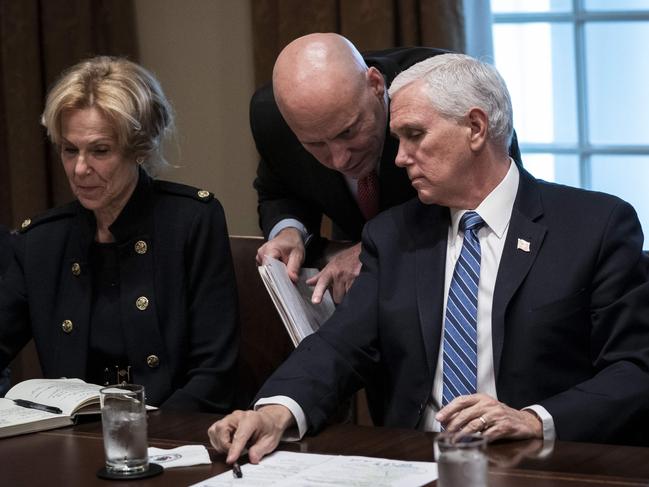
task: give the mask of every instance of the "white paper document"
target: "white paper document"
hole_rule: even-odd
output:
[[[258,465],[246,464],[241,466],[243,477],[237,478],[229,471],[195,484],[190,487],[219,487],[228,486],[243,487],[262,486],[319,487],[339,485],[355,487],[412,487],[424,485],[437,479],[437,464],[433,462],[412,462],[357,456],[325,455],[288,452],[279,451],[267,456]]]
[[[170,449],[165,449],[153,447],[148,447],[149,462],[160,465],[165,469],[198,465],[211,464],[211,460],[207,448],[202,445],[186,445]]]
[[[286,265],[280,261],[266,256],[263,265],[258,267],[261,278],[268,291],[271,298],[277,309],[294,345],[297,346],[302,339],[314,332],[332,315],[335,309],[335,305],[328,290],[326,291],[320,304],[312,304],[311,297],[314,289],[306,284],[306,280],[318,273],[318,269],[308,268],[302,268],[297,283],[293,283],[288,276]]]

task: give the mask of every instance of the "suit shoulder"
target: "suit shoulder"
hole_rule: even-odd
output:
[[[377,51],[366,52],[362,54],[368,65],[376,68],[383,73],[390,85],[392,81],[399,73],[424,60],[437,55],[449,53],[450,51],[440,49],[424,47],[401,47]]]
[[[385,211],[386,216],[390,216],[392,218],[396,217],[397,215],[414,214],[426,208],[431,205],[426,205],[420,201],[418,197],[415,196],[400,204],[394,206]]]
[[[266,83],[257,89],[252,96],[250,102],[251,108],[260,104],[270,103],[275,104],[274,95],[271,83]]]
[[[588,205],[609,206],[628,205],[628,203],[619,197],[611,194],[548,182],[541,180],[536,180],[544,197],[544,205],[555,203],[562,206],[568,203],[572,205]]]
[[[72,202],[65,205],[51,209],[30,218],[25,219],[18,228],[18,233],[26,233],[38,227],[71,219],[78,211],[78,202]]]
[[[192,186],[174,182],[161,180],[155,180],[153,184],[156,192],[165,196],[185,198],[202,203],[209,203],[215,200],[214,194],[207,190],[198,188]]]
[[[417,197],[414,197],[409,200],[385,210],[367,223],[367,227],[384,228],[397,222],[408,221],[414,218],[416,219],[421,211],[425,211],[428,206],[421,203]]]

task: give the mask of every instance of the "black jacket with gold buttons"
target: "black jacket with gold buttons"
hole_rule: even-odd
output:
[[[10,243],[10,237],[8,229],[0,224],[0,279],[1,279],[12,258],[12,251]]]
[[[199,411],[224,412],[230,410],[233,398],[235,366],[238,352],[237,295],[223,206],[209,192],[174,183],[154,180],[141,171],[138,184],[128,203],[110,228],[118,247],[119,259],[119,308],[115,314],[121,321],[129,360],[136,381],[145,385],[148,403],[167,408]],[[0,370],[33,336],[45,377],[85,377],[92,298],[92,270],[89,264],[89,252],[96,230],[95,216],[76,201],[25,222],[15,240],[15,259],[0,284]]]

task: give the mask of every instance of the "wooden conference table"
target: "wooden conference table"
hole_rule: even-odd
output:
[[[0,439],[0,484],[4,486],[131,486],[187,486],[228,470],[224,457],[209,449],[214,464],[166,470],[161,476],[143,480],[110,482],[96,478],[95,473],[103,464],[104,457],[100,421],[96,421],[66,428],[8,438]],[[569,487],[601,486],[612,487],[649,486],[649,448],[629,447],[566,442],[556,442],[551,450],[546,447],[542,458],[536,457],[543,446],[541,441],[521,441],[489,445],[489,486],[508,486],[562,486]],[[331,426],[316,437],[308,437],[301,442],[281,445],[279,449],[314,453],[360,455],[412,461],[433,461],[433,434],[410,430],[365,427],[346,424]],[[170,448],[186,444],[199,443],[209,446],[206,430],[218,417],[214,415],[178,413],[156,411],[149,414],[149,446]]]

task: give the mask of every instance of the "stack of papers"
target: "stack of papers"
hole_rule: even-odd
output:
[[[335,309],[335,305],[329,291],[325,293],[320,304],[313,304],[310,299],[314,289],[306,284],[306,280],[317,274],[318,270],[311,268],[302,268],[297,284],[292,282],[288,276],[286,265],[277,259],[265,257],[264,264],[258,267],[261,278],[295,346],[304,338],[318,329],[333,313]]]

